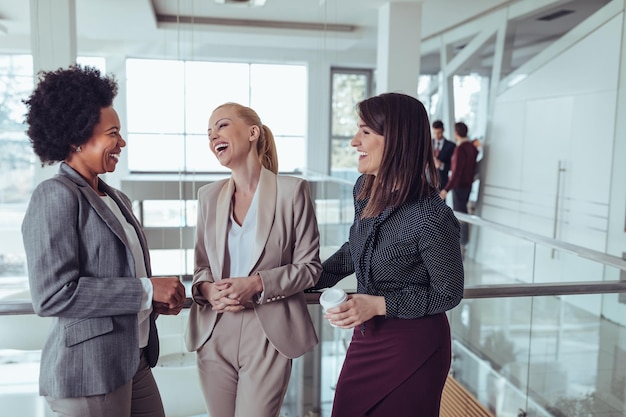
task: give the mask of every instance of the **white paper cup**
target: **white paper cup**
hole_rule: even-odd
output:
[[[322,292],[320,296],[319,302],[325,312],[330,308],[337,306],[341,304],[347,300],[347,296],[346,292],[342,289],[338,288],[329,288]],[[331,323],[330,322],[331,326],[337,327]]]

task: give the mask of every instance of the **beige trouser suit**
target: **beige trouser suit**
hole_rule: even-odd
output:
[[[198,192],[198,212],[194,275],[192,287],[193,303],[185,336],[187,347],[190,351],[197,351],[199,372],[207,407],[212,417],[249,416],[277,416],[289,379],[292,358],[299,357],[316,345],[318,340],[308,311],[303,291],[315,285],[321,272],[321,263],[319,259],[319,234],[308,183],[301,179],[284,175],[278,176],[263,167],[257,188],[258,204],[251,267],[248,275],[259,274],[263,283],[262,297],[252,308],[236,313],[216,313],[198,290],[198,285],[204,282],[215,282],[229,274],[227,247],[228,228],[234,184],[232,178],[202,186]]]

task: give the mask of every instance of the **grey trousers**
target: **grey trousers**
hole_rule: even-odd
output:
[[[165,417],[161,397],[146,358],[142,350],[140,362],[137,372],[132,380],[110,393],[86,397],[68,398],[60,398],[46,397],[47,402],[58,417]]]

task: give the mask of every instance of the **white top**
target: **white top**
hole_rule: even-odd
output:
[[[235,220],[231,210],[228,235],[228,249],[230,261],[230,273],[229,277],[247,277],[252,267],[252,257],[255,241],[257,221],[258,203],[258,186],[254,194],[251,204],[241,226]]]
[[[105,202],[115,215],[121,224],[125,232],[127,240],[130,245],[132,254],[135,261],[135,271],[136,275],[141,281],[143,289],[141,308],[137,315],[138,321],[138,339],[140,348],[146,347],[148,343],[149,333],[149,317],[152,311],[152,302],[153,290],[151,280],[147,278],[147,274],[143,252],[138,236],[134,228],[125,218],[116,202],[107,195],[101,197],[103,202]]]

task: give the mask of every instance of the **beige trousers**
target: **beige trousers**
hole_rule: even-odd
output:
[[[142,350],[140,362],[137,372],[132,380],[110,393],[86,397],[68,398],[60,398],[46,397],[47,402],[58,417],[165,417],[161,397],[146,358]]]
[[[247,309],[236,313],[221,313],[210,339],[197,351],[197,357],[200,380],[209,416],[214,417],[275,417],[279,414],[289,380],[292,361],[279,353],[270,343],[262,330],[261,325],[252,309]]]

